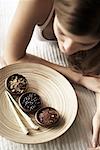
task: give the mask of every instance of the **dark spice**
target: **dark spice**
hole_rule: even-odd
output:
[[[8,78],[6,84],[8,85],[6,85],[8,90],[13,94],[17,95],[21,95],[24,91],[25,93],[26,88],[28,83],[25,77],[19,74],[14,74],[12,75]]]
[[[37,119],[40,124],[46,127],[51,127],[55,125],[55,123],[57,123],[59,119],[59,117],[60,117],[58,112],[53,108],[49,107],[47,107],[40,109],[37,113]]]
[[[33,92],[26,92],[28,93],[24,93],[21,97],[20,96],[19,103],[22,109],[26,112],[34,112],[41,107],[41,99],[39,95]]]

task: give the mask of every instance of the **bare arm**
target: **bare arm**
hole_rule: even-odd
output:
[[[96,93],[96,100],[97,110],[100,114],[100,93]]]
[[[26,54],[24,57],[12,63],[20,63],[24,62],[25,64],[25,62],[36,63],[42,64],[46,66],[50,67],[55,70],[57,71],[66,77],[70,80],[75,81],[73,82],[79,83],[80,78],[81,80],[82,75],[73,71],[69,68],[64,67],[53,63],[47,61],[39,57],[31,55],[32,54]]]
[[[95,114],[92,121],[93,129],[93,134],[92,141],[92,145],[93,147],[100,146],[100,140],[99,142],[100,136],[100,93],[96,93],[96,108],[97,106]],[[98,150],[100,149],[100,147],[97,147]],[[96,150],[95,148],[94,150]]]
[[[46,66],[50,67],[54,69],[62,74],[70,80],[75,82],[83,86],[92,91],[100,93],[100,77],[96,78],[97,77],[83,76],[82,74],[75,72],[72,70],[71,69],[71,68],[60,66],[49,62],[43,59],[36,56],[30,55],[31,54],[26,54],[24,57],[18,60],[14,63],[25,62],[23,63],[27,62],[36,63],[42,64]]]
[[[19,0],[19,3],[14,16],[12,20],[6,40],[5,47],[4,58],[7,64],[14,63],[12,62],[19,60],[17,59],[23,58],[26,54],[26,49],[28,45],[32,35],[34,28],[35,25],[38,24],[43,24],[47,17],[50,12],[52,6],[53,0]]]

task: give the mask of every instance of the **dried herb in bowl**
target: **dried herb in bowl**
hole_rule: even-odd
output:
[[[28,84],[27,80],[23,75],[19,74],[14,74],[10,76],[6,79],[5,84],[6,89],[12,94],[17,95],[15,96],[20,95],[26,91]]]
[[[36,120],[40,125],[48,128],[49,127],[55,127],[53,126],[57,125],[58,121],[59,123],[60,116],[57,110],[51,107],[43,107],[45,108],[41,108],[36,112],[35,117]]]

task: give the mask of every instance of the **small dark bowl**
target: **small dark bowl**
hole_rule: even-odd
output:
[[[39,124],[44,127],[48,128],[56,126],[58,124],[60,117],[59,113],[57,112],[58,111],[51,107],[43,107],[45,108],[40,108],[35,114],[35,118],[38,124]]]
[[[21,107],[24,112],[29,113],[35,113],[41,106],[42,105],[40,96],[34,92],[27,92],[23,94],[19,97],[18,103],[19,101],[19,106]]]
[[[23,94],[26,90],[28,85],[27,79],[22,75],[18,74],[14,74],[10,76],[5,80],[5,86],[6,90],[8,90],[11,94],[16,96],[19,95]]]

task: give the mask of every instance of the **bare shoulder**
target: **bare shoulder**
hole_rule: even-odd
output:
[[[14,62],[19,59],[24,57],[26,52],[27,45],[28,45],[33,33],[35,25],[38,24],[43,24],[46,19],[52,8],[53,2],[53,0],[19,0],[19,2],[16,10],[15,13],[14,17],[12,19],[11,24],[9,28],[9,29],[5,46],[5,50],[4,54],[5,60],[9,63]]]
[[[43,23],[50,12],[52,7],[53,3],[54,0],[20,0],[16,11],[16,14],[21,17],[21,18],[26,20],[27,18],[27,20],[32,22],[33,20],[33,23],[37,23],[41,24]]]

